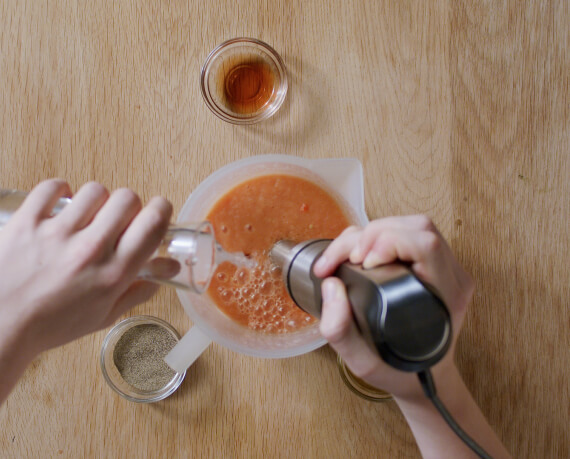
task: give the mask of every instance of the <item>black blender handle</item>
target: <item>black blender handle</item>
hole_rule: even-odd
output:
[[[385,362],[397,369],[410,372],[418,372],[431,367],[445,355],[450,345],[452,336],[450,315],[444,303],[434,292],[420,281],[406,265],[397,263],[381,266],[371,269],[364,269],[360,266],[344,262],[335,273],[345,284],[355,320],[365,340],[377,351]]]

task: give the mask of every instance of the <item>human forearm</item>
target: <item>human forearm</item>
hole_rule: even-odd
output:
[[[510,458],[511,457],[490,426],[466,387],[455,365],[451,364],[435,367],[433,373],[438,396],[459,426],[494,459]],[[473,458],[477,457],[450,428],[428,398],[420,392],[418,383],[418,393],[404,398],[395,397],[396,401],[410,426],[422,455],[425,459],[438,458]]]
[[[0,405],[4,402],[30,362],[34,359],[37,354],[32,348],[31,343],[26,337],[26,325],[23,320],[13,319],[0,314]]]

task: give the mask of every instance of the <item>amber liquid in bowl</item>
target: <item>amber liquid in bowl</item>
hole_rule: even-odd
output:
[[[274,94],[276,77],[270,66],[265,62],[261,60],[256,61],[247,56],[239,59],[232,59],[223,65],[223,70],[219,76],[218,87],[223,87],[223,93],[224,99],[229,109],[238,114],[247,115],[255,113],[271,101]]]
[[[214,228],[216,238],[225,250],[245,252],[259,263],[255,269],[239,268],[230,263],[222,263],[217,269],[208,290],[208,295],[221,310],[234,321],[253,330],[269,333],[284,333],[297,331],[314,323],[316,319],[299,309],[288,295],[282,280],[280,270],[274,267],[269,259],[269,251],[275,242],[286,238],[297,242],[317,238],[336,238],[349,224],[349,220],[337,202],[324,190],[310,181],[289,175],[269,175],[251,179],[237,186],[217,201],[207,216]]]

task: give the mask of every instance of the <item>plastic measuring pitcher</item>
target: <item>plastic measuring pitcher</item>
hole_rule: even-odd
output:
[[[214,172],[196,188],[184,205],[178,217],[178,221],[202,221],[219,199],[236,186],[250,179],[265,175],[283,174],[296,176],[310,181],[321,187],[332,196],[346,213],[351,223],[362,226],[369,222],[364,207],[363,173],[360,161],[356,159],[320,159],[312,160],[283,155],[260,155],[231,163]],[[164,359],[176,371],[181,372],[186,370],[213,341],[237,352],[252,356],[268,358],[282,358],[295,356],[307,353],[327,343],[320,334],[317,323],[295,332],[280,334],[271,334],[252,330],[233,321],[218,308],[206,293],[200,295],[187,291],[177,290],[178,296],[185,311],[195,324]]]

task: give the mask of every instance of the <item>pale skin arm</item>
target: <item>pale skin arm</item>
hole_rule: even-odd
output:
[[[413,271],[420,279],[436,288],[450,311],[454,336],[450,349],[445,357],[431,369],[439,398],[460,426],[489,454],[496,459],[511,457],[488,423],[466,387],[455,365],[454,358],[457,337],[474,290],[474,282],[456,260],[446,242],[430,220],[424,216],[409,216],[405,217],[392,217],[374,221],[364,228],[350,227],[330,245],[313,269],[320,278],[330,276],[341,262],[348,260],[368,268],[400,260],[409,263]],[[373,385],[391,393],[411,428],[423,458],[472,458],[477,457],[454,433],[424,394],[416,374],[396,370],[388,366],[364,343],[353,321],[344,285],[337,278],[329,277],[322,283],[323,313],[320,325],[321,333],[344,360],[354,374]]]
[[[154,198],[143,208],[137,195],[126,189],[117,190],[111,194],[101,185],[94,183],[84,185],[60,214],[50,219],[51,209],[60,197],[71,197],[71,191],[65,181],[49,180],[38,185],[0,233],[0,403],[4,401],[28,365],[39,353],[108,326],[131,307],[148,299],[155,293],[157,286],[148,282],[136,280],[137,273],[156,249],[167,230],[173,207],[163,198]]]

